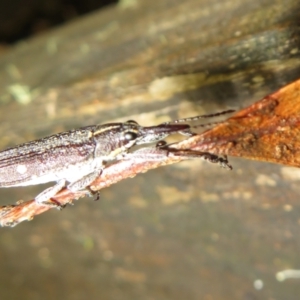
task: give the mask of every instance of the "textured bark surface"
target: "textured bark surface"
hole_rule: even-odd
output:
[[[299,268],[299,185],[300,171],[293,168],[239,159],[231,159],[234,170],[230,172],[201,161],[186,162],[149,172],[106,189],[101,194],[101,200],[95,203],[88,199],[60,212],[54,211],[11,229],[0,229],[1,299],[53,299],[248,299],[298,299],[300,291],[299,279],[290,279],[280,283],[276,272]],[[110,121],[133,119],[144,125],[152,125],[166,120],[232,108],[240,109],[298,78],[300,74],[299,29],[299,1],[210,0],[158,1],[145,0],[138,2],[127,2],[91,15],[45,35],[21,43],[0,57],[0,144],[2,148],[75,127]],[[45,187],[1,189],[0,205],[10,204],[19,199],[31,199]]]

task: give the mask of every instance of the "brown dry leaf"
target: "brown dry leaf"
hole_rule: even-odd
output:
[[[261,100],[235,114],[223,123],[204,133],[186,141],[185,146],[195,150],[204,151],[223,155],[236,156],[255,160],[264,161],[299,167],[300,165],[300,80],[298,80],[267,96]]]

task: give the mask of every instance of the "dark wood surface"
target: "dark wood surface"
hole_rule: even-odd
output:
[[[289,279],[280,283],[275,274],[287,269],[298,269],[300,264],[299,253],[299,185],[300,171],[294,168],[238,159],[230,159],[234,171],[228,171],[204,162],[186,162],[152,171],[122,182],[103,191],[100,201],[81,200],[61,212],[54,210],[11,229],[3,228],[0,233],[1,299],[53,299],[248,299],[298,299],[300,291],[299,279]],[[121,120],[134,119],[144,125],[152,125],[166,120],[234,108],[242,108],[298,78],[300,74],[299,2],[295,1],[188,0],[149,1],[145,0],[140,3],[128,2],[131,6],[120,5],[95,13],[42,36],[21,43],[0,56],[0,147],[4,148],[56,132],[90,124]],[[45,187],[1,189],[0,205],[10,204],[20,199],[29,200]]]

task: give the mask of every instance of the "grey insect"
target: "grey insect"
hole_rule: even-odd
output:
[[[61,190],[65,187],[73,192],[86,189],[101,173],[107,164],[114,161],[122,159],[133,146],[138,145],[151,143],[160,141],[169,135],[176,133],[190,136],[192,133],[188,124],[178,124],[183,121],[222,114],[230,111],[220,113],[211,115],[207,115],[165,123],[156,126],[144,127],[133,121],[129,121],[122,123],[112,123],[101,125],[93,125],[52,135],[48,137],[16,146],[0,152],[0,187],[9,187],[35,185],[55,181],[56,185],[52,186],[36,196],[35,201],[40,204],[44,205],[59,206],[52,198]],[[165,144],[159,144],[160,146],[166,148]]]

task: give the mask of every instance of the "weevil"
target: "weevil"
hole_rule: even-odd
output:
[[[88,193],[92,192],[87,187],[97,178],[108,163],[119,160],[125,157],[129,150],[136,145],[146,144],[161,141],[169,135],[177,133],[189,136],[193,135],[190,125],[181,123],[185,121],[194,120],[205,117],[215,116],[230,112],[232,110],[210,115],[206,115],[164,123],[154,126],[145,127],[141,126],[136,122],[131,120],[123,123],[111,123],[100,125],[93,125],[52,135],[41,139],[29,142],[4,150],[0,152],[0,187],[9,187],[35,185],[50,182],[56,182],[56,185],[46,189],[35,197],[35,201],[39,204],[43,205],[60,206],[53,198],[57,193],[65,187],[73,192],[84,190]],[[218,158],[213,154],[211,161],[216,162],[224,163],[224,160]],[[157,146],[167,149],[166,143],[159,143]],[[196,155],[186,151],[186,157]],[[208,155],[199,153],[198,156]]]

